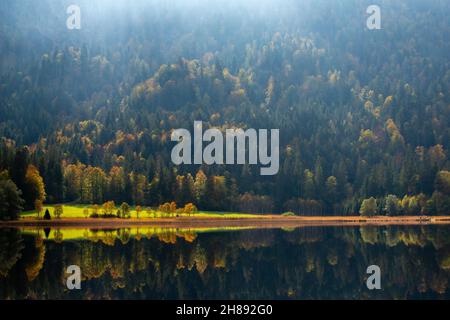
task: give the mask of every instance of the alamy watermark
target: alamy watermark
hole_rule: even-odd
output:
[[[67,288],[70,290],[78,289],[77,290],[81,289],[81,268],[77,265],[71,265],[67,267],[66,272],[68,274],[70,274],[67,279],[66,284]]]
[[[203,125],[202,121],[194,121],[194,136],[192,142],[191,133],[186,129],[177,129],[172,132],[171,136],[171,140],[179,143],[172,149],[171,156],[172,162],[177,165],[184,164],[225,164],[229,165],[236,164],[240,165],[247,164],[259,164],[263,166],[260,169],[260,175],[274,175],[278,173],[279,169],[279,129],[271,129],[269,138],[268,129],[262,129],[256,130],[251,128],[244,131],[243,129],[226,129],[225,134],[225,138],[220,130],[215,128],[207,129],[203,134]],[[210,142],[210,143],[203,148],[203,142]],[[269,140],[270,140],[270,154],[268,148]],[[194,155],[192,160],[192,143]],[[224,139],[226,145],[224,149]]]
[[[71,5],[67,7],[66,12],[69,15],[66,21],[66,25],[69,30],[77,30],[81,29],[81,10],[79,6],[75,4],[71,4]],[[367,7],[366,12],[369,16],[366,20],[366,25],[369,30],[381,30],[381,8],[377,5],[371,5]]]
[[[371,265],[367,267],[366,273],[370,275],[366,281],[366,285],[369,290],[373,290],[375,289],[380,290],[381,288],[381,270],[379,266],[377,265]]]
[[[377,5],[371,5],[367,7],[366,12],[366,13],[370,15],[367,19],[366,21],[366,25],[369,30],[380,30],[381,28],[381,10],[379,6]]]
[[[77,5],[72,4],[67,8],[66,12],[69,16],[66,21],[66,25],[69,30],[72,30],[77,29],[77,30],[81,29],[81,10],[79,6]]]

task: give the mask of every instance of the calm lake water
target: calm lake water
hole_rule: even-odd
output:
[[[450,299],[450,226],[402,227],[344,227],[302,228],[291,230],[276,229],[254,230],[175,230],[151,228],[110,230],[86,230],[0,229],[0,299],[261,299],[413,299]],[[68,290],[66,286],[66,268],[70,265],[80,265],[82,274],[81,290]],[[381,290],[368,290],[366,286],[366,268],[374,264],[381,268]]]

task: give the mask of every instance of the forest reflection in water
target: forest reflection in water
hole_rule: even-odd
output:
[[[449,280],[450,276],[450,226],[406,226],[374,227],[312,227],[289,230],[277,229],[251,230],[209,230],[145,228],[108,230],[56,229],[0,229],[0,299],[339,299],[367,299],[371,298],[410,299],[450,298]],[[82,273],[82,290],[68,290],[66,286],[66,268],[70,265],[79,265]],[[366,268],[374,263],[381,268],[382,290],[368,290],[366,286]]]

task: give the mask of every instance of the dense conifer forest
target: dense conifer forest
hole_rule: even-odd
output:
[[[80,31],[66,28],[66,9],[73,1],[57,0],[2,0],[0,6],[0,215],[2,219],[16,218],[17,212],[59,203],[102,204],[107,201],[150,207],[173,201],[180,207],[190,202],[202,210],[277,213],[291,211],[299,215],[426,215],[450,213],[450,19],[450,1],[377,1],[381,8],[382,30],[368,30],[366,9],[372,2],[362,0],[198,1],[77,1],[82,11]],[[205,128],[217,128],[223,131],[229,128],[280,128],[280,170],[276,176],[261,176],[256,165],[174,165],[171,161],[171,132],[178,128],[192,129],[195,120],[202,121]]]

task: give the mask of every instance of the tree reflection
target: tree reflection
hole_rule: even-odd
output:
[[[287,231],[279,230],[256,230],[225,232],[201,232],[194,230],[152,228],[107,230],[51,230],[48,240],[44,240],[43,231],[21,234],[16,230],[0,230],[0,299],[44,298],[61,299],[231,299],[235,298],[280,299],[356,298],[360,299],[375,298],[401,299],[410,298],[449,298],[450,254],[450,231],[448,227],[430,226],[413,227],[343,227],[305,228]],[[82,272],[82,290],[68,291],[65,286],[66,267],[72,264],[80,265]],[[382,273],[382,291],[370,291],[365,287],[366,267],[372,264],[380,266]]]

